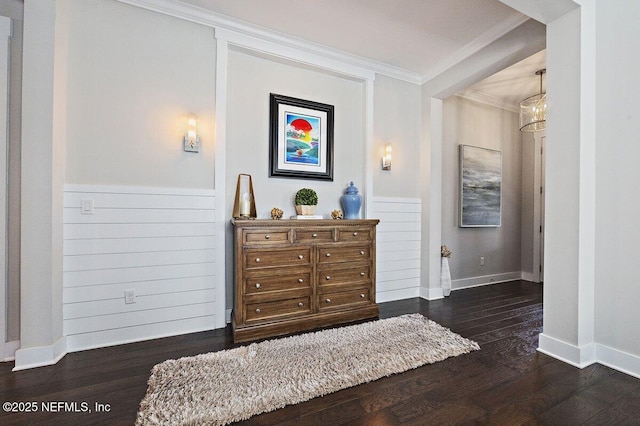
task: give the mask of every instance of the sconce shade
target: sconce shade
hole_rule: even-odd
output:
[[[189,152],[199,152],[200,139],[197,133],[197,118],[195,114],[189,114],[187,120],[187,127],[186,132],[183,139],[184,147],[184,151]]]
[[[540,90],[539,94],[534,95],[523,100],[520,104],[520,131],[527,132],[533,132],[543,130],[546,128],[546,111],[547,107],[546,98],[546,93],[543,93],[542,86],[542,77],[546,70],[545,68],[536,72],[536,75],[540,75]]]
[[[392,145],[390,144],[385,144],[384,149],[384,154],[382,158],[382,170],[389,170],[391,169],[392,149]]]

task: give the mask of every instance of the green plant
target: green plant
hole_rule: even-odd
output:
[[[296,193],[295,198],[295,205],[318,205],[318,198],[317,194],[314,190],[307,188],[302,188]]]

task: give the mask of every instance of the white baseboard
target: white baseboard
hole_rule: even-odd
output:
[[[524,272],[524,270],[521,274],[521,278],[522,280],[536,283],[539,283],[539,281],[538,277],[535,276],[538,275],[530,272]]]
[[[1,362],[7,362],[15,360],[15,352],[19,349],[20,345],[20,341],[18,340],[14,341],[6,342],[4,348],[4,354],[0,354],[2,358]]]
[[[376,303],[381,303],[400,300],[406,299],[415,298],[420,296],[420,292],[419,287],[411,287],[402,289],[385,291],[376,293]]]
[[[420,297],[427,300],[435,300],[444,298],[443,289],[441,288],[428,288],[420,287],[420,291],[419,296]]]
[[[579,347],[541,333],[539,336],[539,344],[538,351],[552,357],[579,368],[584,368],[596,362],[596,345],[592,343],[583,347]]]
[[[231,319],[232,309],[226,309],[225,314],[226,323],[228,324],[231,323]]]
[[[516,272],[511,272],[489,275],[466,278],[462,279],[452,280],[451,286],[451,290],[456,290],[493,284],[521,279],[522,275],[521,270]]]
[[[640,378],[640,357],[636,355],[631,354],[600,344],[596,344],[596,356],[598,363],[599,363],[629,375]]]
[[[44,346],[19,349],[15,352],[15,366],[12,371],[18,371],[38,367],[56,364],[60,359],[66,355],[67,344],[65,335],[57,341],[57,342],[50,346]]]

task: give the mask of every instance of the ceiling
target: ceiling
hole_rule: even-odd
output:
[[[327,47],[406,70],[427,79],[436,75],[469,56],[527,20],[526,16],[497,0],[269,0],[182,0],[187,3],[294,38],[302,39]],[[474,92],[483,93],[490,97],[507,98],[504,102],[511,104],[510,96],[520,98],[522,93],[536,94],[538,90],[534,72],[528,69],[539,65],[524,64],[524,69],[518,68],[485,80],[472,88]],[[509,84],[518,85],[522,82],[524,86],[516,88],[507,88]]]
[[[528,97],[540,93],[540,77],[536,75],[536,71],[546,68],[546,50],[543,50],[481,81],[458,93],[458,95],[468,98],[473,99],[515,111],[518,111],[520,101]],[[542,83],[543,92],[546,92],[546,74],[542,78]]]

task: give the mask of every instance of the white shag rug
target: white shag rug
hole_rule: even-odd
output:
[[[223,425],[331,393],[339,390],[480,349],[477,343],[462,337],[419,314],[411,314],[398,317],[251,344],[243,347],[173,360],[168,360],[153,367],[146,395],[141,402],[136,425]]]

